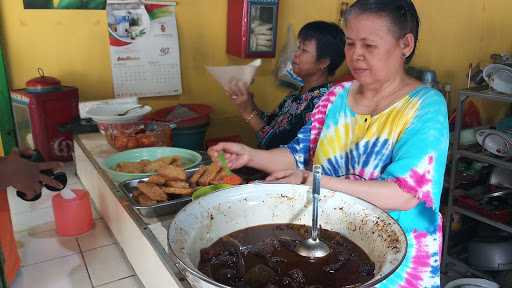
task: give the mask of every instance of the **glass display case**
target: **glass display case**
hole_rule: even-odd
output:
[[[277,30],[278,0],[229,0],[228,4],[227,51],[228,54],[244,58],[275,57]]]

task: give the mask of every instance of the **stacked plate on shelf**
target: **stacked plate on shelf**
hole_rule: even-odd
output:
[[[494,129],[482,129],[484,130],[479,130],[476,134],[477,141],[484,149],[495,155],[503,157],[508,157],[512,156],[512,134],[501,132]]]
[[[507,65],[512,65],[512,63],[506,65],[500,64],[491,64],[486,67],[483,72],[483,76],[486,81],[489,85],[491,87],[495,90],[499,92],[512,95],[512,67]]]

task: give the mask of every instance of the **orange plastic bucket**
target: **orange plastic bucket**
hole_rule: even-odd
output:
[[[78,189],[71,189],[76,195],[76,197],[72,199],[65,199],[59,194],[54,195],[52,199],[52,203],[54,214],[57,234],[66,237],[79,235],[89,231],[93,226],[93,220],[89,194],[87,191]]]

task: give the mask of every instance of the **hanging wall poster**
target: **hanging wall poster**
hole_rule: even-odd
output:
[[[115,97],[131,97],[162,96],[182,94],[181,80],[179,42],[175,17],[176,7],[176,2],[125,0],[107,0],[107,7],[109,38],[114,91]]]
[[[25,10],[26,9],[90,9],[101,10],[105,9],[107,0],[23,0]]]

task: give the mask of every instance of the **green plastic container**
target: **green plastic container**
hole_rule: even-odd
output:
[[[200,151],[205,150],[205,139],[207,128],[208,130],[209,122],[201,125],[197,126],[178,128],[174,128],[172,134],[172,146],[175,147],[187,149],[196,151]]]

